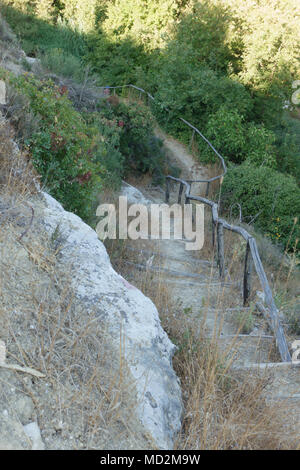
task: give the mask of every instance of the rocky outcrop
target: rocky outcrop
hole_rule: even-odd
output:
[[[174,437],[180,428],[180,419],[182,410],[180,385],[172,367],[172,357],[175,348],[162,328],[156,306],[136,288],[114,271],[103,243],[98,238],[96,232],[87,225],[77,215],[65,211],[59,203],[44,192],[34,200],[34,210],[40,221],[50,235],[59,229],[60,254],[58,264],[72,266],[72,289],[78,303],[82,305],[87,313],[96,309],[98,320],[108,329],[114,349],[119,352],[120,344],[120,327],[124,336],[126,368],[134,380],[137,397],[136,416],[142,424],[145,431],[156,447],[165,449],[172,448]]]

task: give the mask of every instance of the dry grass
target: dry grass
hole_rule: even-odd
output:
[[[120,349],[118,358],[112,353],[108,334],[99,323],[94,311],[86,312],[77,301],[69,287],[72,267],[62,273],[59,263],[59,234],[43,238],[35,221],[31,222],[31,212],[25,212],[26,201],[36,190],[33,182],[36,177],[25,155],[17,155],[11,142],[11,130],[2,122],[1,133],[1,207],[0,229],[1,263],[0,296],[2,300],[0,315],[1,337],[6,342],[9,360],[38,369],[46,374],[47,381],[18,376],[13,379],[16,387],[34,400],[38,421],[48,448],[82,448],[97,449],[126,448],[131,441],[133,447],[149,445],[143,436],[137,437],[138,431],[134,417],[135,408],[134,385],[126,380],[127,373],[123,358],[123,334],[120,326]],[[230,354],[238,339],[238,333],[225,351],[218,347],[218,331],[212,340],[208,341],[203,327],[198,334],[172,296],[162,275],[154,284],[152,272],[135,270],[123,261],[135,259],[126,242],[113,241],[107,244],[115,267],[153,300],[159,310],[163,326],[178,348],[173,364],[181,380],[185,407],[182,431],[176,443],[176,449],[265,449],[296,448],[299,444],[289,428],[283,432],[284,416],[289,412],[287,404],[273,406],[267,399],[266,387],[270,385],[270,377],[236,376],[231,367],[235,357]],[[203,311],[212,307],[226,314],[226,307],[236,302],[238,291],[237,287],[228,295],[220,289],[216,299],[208,295]],[[241,256],[242,249],[232,249],[233,243],[226,243],[230,269]],[[213,250],[207,251],[208,259],[213,259]],[[24,228],[30,228],[20,240]]]
[[[135,269],[127,264],[128,260],[138,263],[137,252],[142,249],[152,250],[152,242],[134,241],[135,252],[131,250],[133,241],[114,241],[106,242],[114,267],[153,300],[160,313],[162,325],[178,349],[173,360],[174,367],[181,381],[185,409],[181,434],[178,437],[175,449],[296,449],[299,445],[299,437],[286,424],[286,416],[292,412],[288,403],[275,404],[268,400],[267,388],[272,385],[272,376],[268,373],[258,376],[253,373],[238,374],[232,367],[236,359],[235,352],[238,345],[239,335],[243,332],[244,322],[240,321],[237,332],[224,350],[218,344],[220,328],[216,322],[215,334],[211,340],[207,338],[205,326],[206,313],[212,308],[222,313],[221,323],[228,318],[228,307],[237,307],[239,292],[237,288],[219,290],[216,294],[208,294],[202,309],[201,326],[197,328],[194,319],[189,319],[189,309],[184,309],[172,295],[163,274],[154,277],[152,272]],[[278,356],[270,342],[269,361],[279,361]],[[253,312],[256,322],[260,321],[266,327],[264,320],[259,320]]]
[[[29,158],[25,153],[21,153],[13,140],[15,136],[12,128],[4,118],[0,117],[0,188],[1,196],[14,196],[20,200],[24,199],[35,192],[39,181],[39,177],[34,170]]]
[[[0,126],[0,294],[1,301],[0,314],[1,339],[5,342],[7,349],[7,361],[36,369],[45,374],[46,378],[42,379],[0,370],[0,396],[5,396],[7,386],[31,397],[35,406],[35,418],[38,422],[47,449],[104,449],[151,448],[151,444],[143,434],[135,417],[136,405],[135,384],[130,381],[124,358],[124,337],[120,321],[120,342],[119,353],[112,349],[112,342],[109,333],[94,311],[88,311],[75,297],[70,287],[73,267],[60,264],[60,238],[59,229],[50,236],[44,233],[34,202],[39,180],[26,154],[21,154],[13,142],[13,134],[9,125],[2,119]],[[8,407],[14,409],[13,397]]]
[[[51,240],[38,236],[38,227],[33,226],[29,234],[18,244],[19,232],[15,217],[6,227],[0,229],[1,265],[1,276],[0,293],[2,304],[0,313],[1,337],[6,343],[8,351],[8,361],[35,368],[45,374],[46,379],[26,381],[24,376],[18,377],[18,387],[31,397],[36,407],[37,417],[47,448],[54,449],[82,448],[95,449],[126,448],[129,442],[138,446],[145,446],[146,440],[137,436],[134,416],[136,407],[134,384],[127,380],[128,374],[124,361],[124,340],[120,323],[120,346],[119,355],[112,349],[110,336],[94,311],[86,311],[70,290],[72,267],[61,266],[57,260],[58,247],[53,249]]]
[[[283,433],[283,424],[285,416],[289,411],[285,404],[281,408],[268,402],[266,398],[265,389],[271,379],[267,375],[260,377],[248,375],[236,378],[224,360],[224,356],[218,350],[217,344],[207,344],[202,338],[194,338],[191,334],[186,348],[180,356],[176,358],[176,367],[183,381],[183,387],[186,391],[186,403],[182,434],[178,439],[177,448],[182,449],[211,449],[215,450],[232,449],[282,449],[295,448],[297,444],[297,437],[292,433]]]
[[[261,259],[275,299],[277,306],[281,312],[284,323],[286,323],[287,331],[292,334],[300,335],[300,312],[299,308],[300,290],[300,279],[299,260],[296,255],[296,250],[293,252],[281,251],[279,247],[274,244],[268,239],[264,237],[251,226],[234,220],[230,221],[234,225],[240,225],[252,235],[256,240]],[[227,307],[233,307],[237,298],[242,299],[242,286],[246,248],[246,242],[242,237],[235,233],[225,230],[224,233],[226,280],[232,282],[235,287],[235,296],[228,296],[224,301]],[[197,258],[204,259],[212,261],[216,260],[216,250],[212,244],[212,233],[211,212],[210,208],[205,207],[205,223],[204,228],[205,232],[204,245],[200,251],[196,253]],[[263,291],[260,282],[253,267],[252,274],[252,286],[250,302],[257,302],[256,291]]]

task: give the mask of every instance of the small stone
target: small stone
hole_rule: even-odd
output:
[[[18,398],[14,404],[14,408],[16,413],[22,424],[26,424],[29,422],[32,415],[34,409],[34,405],[33,402],[30,397],[26,395],[23,395]]]
[[[25,432],[31,440],[32,442],[32,449],[30,450],[44,450],[45,446],[42,440],[40,430],[37,423],[36,422],[32,422],[23,427]]]
[[[54,426],[56,431],[61,431],[63,428],[63,423],[64,422],[60,421],[59,422],[54,425],[56,426]]]
[[[30,386],[32,383],[31,379],[28,377],[24,377],[23,382],[24,380],[24,384],[27,386]]]

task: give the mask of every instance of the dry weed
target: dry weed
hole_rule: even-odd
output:
[[[9,125],[2,119],[0,126],[0,295],[1,302],[0,315],[1,340],[5,342],[9,361],[41,371],[47,378],[41,379],[0,370],[0,393],[4,392],[7,384],[33,399],[36,416],[46,447],[50,449],[103,449],[150,448],[150,444],[137,423],[135,413],[137,405],[134,383],[130,381],[124,358],[124,337],[120,321],[120,344],[119,355],[112,348],[112,342],[109,333],[94,311],[89,311],[75,298],[71,288],[72,266],[59,265],[60,245],[59,232],[48,236],[42,228],[41,222],[33,208],[37,190],[38,178],[25,154],[20,153],[13,141],[13,134]],[[13,411],[15,402],[11,401],[8,405]]]
[[[230,308],[237,307],[239,292],[235,285],[230,289],[222,289],[215,293],[208,289],[205,304],[201,306],[204,312],[200,331],[188,321],[186,314],[171,295],[163,273],[156,276],[156,282],[153,282],[154,274],[149,270],[143,271],[127,264],[128,260],[139,264],[138,251],[147,249],[151,252],[153,242],[134,241],[134,252],[132,248],[132,242],[115,240],[106,243],[115,266],[120,272],[152,299],[158,309],[163,327],[178,348],[173,360],[174,367],[181,381],[185,408],[182,430],[176,442],[176,449],[295,449],[299,444],[299,437],[285,423],[290,404],[283,402],[279,405],[270,402],[265,389],[272,384],[272,378],[268,373],[258,376],[250,372],[238,375],[232,367],[236,359],[236,350],[243,325],[241,321],[236,333],[225,349],[220,349],[218,343],[222,322],[227,319],[230,310],[236,315],[238,308]],[[211,339],[207,338],[205,324],[205,312],[212,308],[221,313],[220,325],[216,323],[215,332]],[[270,342],[269,360],[274,361],[279,359]],[[260,322],[262,327],[267,327],[264,320],[255,317],[256,322]],[[238,257],[238,253],[233,253],[231,261],[233,265]]]

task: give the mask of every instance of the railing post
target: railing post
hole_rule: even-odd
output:
[[[249,241],[247,241],[245,259],[244,271],[243,288],[243,305],[248,307],[249,303],[249,299],[251,291],[251,281],[252,263],[250,247]]]
[[[183,183],[180,183],[178,198],[178,204],[181,204],[182,194],[184,186]]]
[[[216,240],[215,242],[216,234],[216,226],[218,218],[218,213],[215,206],[213,206],[211,207],[212,225],[212,245],[214,250],[215,246]]]
[[[225,269],[224,248],[224,228],[222,223],[218,221],[217,226],[217,238],[218,256],[218,260],[219,272],[222,282],[224,281],[225,275]]]
[[[194,223],[195,219],[193,212],[193,207],[192,203],[189,197],[186,196],[185,199],[185,204],[190,204],[192,207],[191,206],[192,212],[192,223]]]
[[[214,249],[215,245],[215,241],[216,229],[216,225],[214,220],[213,213],[212,214],[212,245]]]
[[[210,185],[210,183],[208,180],[206,190],[205,197],[208,197]]]
[[[193,129],[192,135],[190,140],[189,147],[189,152],[191,150],[194,138],[195,130]]]
[[[166,178],[166,188],[165,199],[167,204],[169,201],[170,194],[169,190],[170,192],[169,187],[169,180],[170,179]]]

